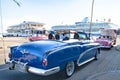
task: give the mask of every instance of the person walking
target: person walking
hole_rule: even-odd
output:
[[[54,38],[54,36],[51,32],[48,36],[48,40],[49,39],[53,40]]]
[[[58,32],[57,32],[55,36],[56,41],[57,40],[60,40],[60,36]]]
[[[66,33],[63,33],[63,42],[65,40],[69,40],[69,38]]]

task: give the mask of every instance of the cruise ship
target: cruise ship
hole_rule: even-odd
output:
[[[90,32],[90,31],[93,32],[98,32],[102,29],[116,29],[116,30],[120,29],[120,27],[119,26],[115,24],[110,22],[111,21],[105,22],[94,22],[90,23],[90,20],[89,22],[88,17],[84,18],[81,22],[75,22],[75,24],[71,25],[58,25],[52,26],[52,30],[54,31],[67,30],[73,30],[77,31]],[[90,28],[91,26],[91,30]]]

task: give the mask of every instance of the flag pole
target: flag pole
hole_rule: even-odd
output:
[[[94,0],[92,0],[92,4],[91,11],[91,15],[90,26],[89,33],[89,37],[91,37],[92,25],[93,13],[94,4]]]

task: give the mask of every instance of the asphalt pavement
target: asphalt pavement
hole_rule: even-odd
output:
[[[0,80],[120,80],[120,61],[119,63],[120,59],[120,51],[116,50],[116,46],[113,47],[113,48],[109,50],[110,49],[103,49],[101,50],[101,54],[98,55],[98,60],[94,61],[92,61],[82,66],[76,68],[75,73],[69,78],[65,78],[65,76],[63,72],[57,73],[53,75],[47,76],[46,77],[32,74],[28,73],[23,73],[16,70],[14,70],[10,71],[8,68],[8,64],[0,65]]]

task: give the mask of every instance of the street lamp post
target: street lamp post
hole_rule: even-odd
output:
[[[4,56],[4,61],[6,64],[6,57],[5,50],[5,46],[3,36],[3,24],[2,19],[3,21],[2,16],[2,7],[1,0],[0,1],[0,19],[1,23],[0,21],[1,28],[0,26],[1,31],[0,36],[1,36],[3,49],[4,51],[3,50]]]
[[[1,28],[0,26],[1,32],[0,34],[2,38],[3,31],[3,27],[2,16],[2,7],[1,0],[0,1],[0,19],[1,23],[0,21]]]
[[[3,47],[4,51],[4,60],[6,64],[6,58],[5,49],[5,45],[3,37],[3,25],[2,12],[2,1],[0,0],[0,26],[1,24],[0,29],[0,36],[2,40],[2,45],[4,48]],[[15,0],[12,0],[20,7],[21,6],[20,3]]]
[[[89,34],[89,38],[91,36],[92,26],[93,13],[94,4],[94,0],[92,0],[92,4],[91,11],[91,16],[90,25]]]

